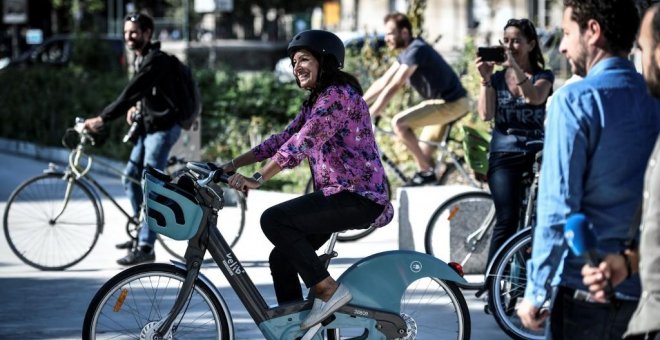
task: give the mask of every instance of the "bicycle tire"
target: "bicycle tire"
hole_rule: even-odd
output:
[[[67,177],[64,173],[46,173],[31,178],[20,184],[10,195],[5,208],[3,219],[5,237],[13,253],[25,263],[40,270],[63,270],[77,264],[89,254],[97,242],[103,223],[98,202],[90,188],[70,176],[73,185],[70,198],[64,210],[57,220],[53,221],[61,209],[62,200],[68,184]]]
[[[83,323],[82,339],[98,339],[111,338],[119,335],[138,339],[145,326],[163,318],[170,312],[179,290],[186,278],[186,271],[173,265],[153,263],[140,265],[129,268],[114,276],[99,289],[88,306]],[[195,283],[189,302],[184,308],[181,315],[174,322],[175,331],[174,338],[198,339],[202,338],[229,339],[231,319],[229,310],[225,310],[214,292],[214,289],[198,278]]]
[[[427,254],[440,258],[446,257],[441,253],[449,248],[449,258],[443,258],[447,261],[454,261],[460,264],[466,274],[484,274],[486,269],[488,253],[493,227],[495,220],[493,199],[489,193],[480,191],[474,191],[457,194],[441,204],[432,215],[426,228],[425,237],[425,250]],[[484,235],[480,238],[473,234],[483,227],[487,229]],[[467,243],[472,239],[472,243]],[[449,232],[449,238],[446,237]]]
[[[422,278],[411,283],[403,294],[401,302],[401,314],[408,325],[408,335],[401,339],[470,339],[471,325],[470,313],[464,297],[459,288],[454,282],[433,278]],[[414,330],[410,329],[414,326]]]
[[[218,220],[217,227],[230,246],[233,247],[237,244],[244,230],[245,222],[246,201],[243,194],[233,189],[224,188],[225,207],[218,212]],[[184,260],[185,252],[189,241],[178,241],[162,235],[158,234],[157,238],[159,242],[168,253],[179,260]],[[207,251],[203,263],[211,263],[214,261]]]
[[[376,228],[371,226],[365,229],[348,229],[339,233],[337,237],[337,241],[342,242],[349,242],[358,240],[367,236],[374,232]],[[313,181],[311,177],[307,182],[305,189],[305,194],[313,193]],[[392,200],[391,199],[391,188],[390,184],[389,179],[386,178],[386,183],[388,191],[388,199]]]
[[[535,332],[523,327],[515,311],[516,304],[523,298],[527,279],[526,273],[527,261],[531,256],[532,235],[530,230],[529,232],[520,234],[516,240],[512,240],[510,244],[504,252],[494,260],[492,274],[488,280],[488,305],[491,313],[499,326],[506,334],[515,339],[544,339],[544,330]]]

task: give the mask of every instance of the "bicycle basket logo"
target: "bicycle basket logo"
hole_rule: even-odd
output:
[[[412,261],[410,264],[410,268],[412,272],[417,273],[421,272],[422,266],[421,262],[417,261]]]

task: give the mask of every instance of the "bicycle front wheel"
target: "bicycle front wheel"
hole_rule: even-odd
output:
[[[86,313],[82,331],[83,339],[109,339],[122,338],[141,339],[141,333],[146,332],[162,319],[168,315],[185,280],[186,274],[185,270],[166,264],[147,264],[132,267],[119,273],[102,286],[91,301]],[[188,302],[174,322],[171,331],[171,339],[229,339],[231,322],[229,312],[225,310],[211,287],[197,279]]]
[[[433,214],[426,228],[425,239],[425,247],[426,253],[439,258],[447,257],[442,252],[449,249],[449,258],[443,258],[447,261],[454,261],[461,264],[466,274],[482,274],[486,271],[488,253],[495,217],[495,209],[491,195],[486,192],[469,192],[458,194],[443,203]]]
[[[218,221],[217,225],[219,230],[230,246],[234,247],[241,237],[245,224],[245,217],[246,203],[245,196],[241,193],[233,189],[223,188],[224,193],[225,205],[218,213]],[[159,234],[157,237],[164,249],[174,257],[182,261],[189,241],[178,241]],[[211,255],[207,252],[204,259],[204,263],[210,263],[213,261]]]
[[[450,281],[446,281],[435,278],[422,278],[410,284],[404,293],[401,302],[401,315],[407,325],[408,335],[401,339],[470,339],[471,321],[469,311],[465,299],[457,285]]]
[[[538,331],[532,331],[524,327],[521,322],[516,313],[516,306],[523,298],[527,280],[527,262],[531,257],[532,236],[530,232],[520,236],[517,241],[513,241],[503,254],[496,259],[494,263],[494,274],[489,282],[488,301],[488,305],[497,323],[504,332],[515,339],[544,339],[544,330]]]
[[[93,248],[98,238],[103,223],[98,203],[90,189],[76,180],[62,173],[47,173],[29,179],[17,187],[8,199],[3,218],[5,236],[11,249],[24,263],[41,270],[62,270],[74,265],[86,257]],[[67,188],[70,192],[66,198]]]

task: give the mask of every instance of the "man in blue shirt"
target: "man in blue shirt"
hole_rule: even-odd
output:
[[[467,93],[461,84],[458,76],[438,52],[421,38],[413,36],[412,26],[406,15],[399,13],[390,13],[384,19],[386,33],[385,40],[389,49],[401,51],[396,60],[385,73],[371,85],[364,95],[365,101],[370,104],[371,117],[379,116],[396,92],[408,83],[425,99],[423,102],[396,115],[392,120],[393,129],[414,157],[419,170],[407,185],[422,185],[435,183],[437,179],[434,170],[435,164],[432,156],[435,148],[418,141],[413,131],[414,128],[424,127],[419,139],[439,142],[444,134],[447,124],[467,114],[469,107]]]
[[[563,87],[555,93],[548,112],[537,208],[537,225],[535,231],[525,296],[517,311],[524,325],[531,329],[540,329],[548,314],[538,312],[542,305],[553,295],[550,315],[549,338],[572,339],[621,338],[635,307],[640,294],[639,278],[635,277],[616,287],[616,302],[596,303],[589,299],[580,272],[585,261],[569,252],[563,237],[563,228],[568,214],[580,211],[593,223],[597,237],[597,252],[601,254],[624,251],[629,226],[640,203],[645,168],[660,126],[660,104],[648,94],[643,78],[626,58],[631,50],[639,24],[639,15],[633,0],[565,0],[562,26],[564,35],[559,49],[570,62],[574,74],[585,76],[584,80]]]
[[[660,263],[660,169],[658,162],[660,158],[660,139],[657,139],[653,153],[650,157],[645,175],[643,199],[643,209],[640,215],[641,224],[633,224],[630,228],[639,228],[640,234],[638,247],[634,244],[623,253],[618,253],[607,255],[598,267],[584,266],[582,270],[583,282],[588,285],[589,289],[596,300],[604,301],[607,294],[605,292],[608,284],[615,286],[633,277],[635,273],[639,273],[642,287],[642,294],[636,311],[630,321],[625,335],[627,339],[636,340],[646,339],[651,340],[660,340]],[[650,93],[656,98],[660,98],[660,3],[657,3],[647,10],[641,25],[638,40],[638,45],[643,54],[642,59],[643,72]]]

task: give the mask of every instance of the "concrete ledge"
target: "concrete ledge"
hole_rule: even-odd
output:
[[[406,250],[413,250],[425,253],[425,236],[426,228],[430,218],[436,209],[445,201],[458,193],[479,190],[472,187],[459,185],[446,185],[444,186],[433,186],[411,187],[400,188],[396,191],[399,204],[398,212],[399,220],[399,249]],[[447,245],[442,253],[437,256],[442,260],[447,262],[450,257],[449,234],[449,230],[447,230]]]

